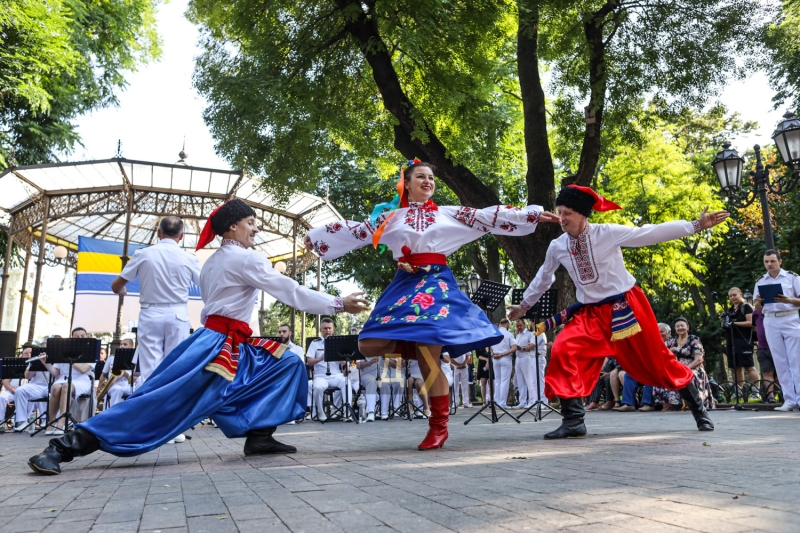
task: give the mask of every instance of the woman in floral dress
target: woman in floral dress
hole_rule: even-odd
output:
[[[447,438],[447,421],[449,417],[449,386],[439,367],[441,349],[450,353],[462,353],[497,344],[503,336],[481,310],[460,291],[445,259],[463,245],[478,239],[485,234],[526,235],[533,232],[539,222],[558,222],[559,218],[537,206],[522,208],[499,205],[481,209],[459,206],[437,206],[431,199],[435,191],[434,166],[414,159],[403,166],[397,186],[398,194],[392,202],[378,206],[370,220],[360,223],[343,220],[310,230],[305,243],[307,248],[315,250],[323,260],[331,260],[369,244],[389,246],[398,264],[397,274],[378,300],[359,337],[359,350],[367,357],[395,355],[418,359],[430,401],[429,431],[418,449],[433,449],[441,447]]]
[[[678,361],[688,366],[694,372],[694,382],[706,409],[713,409],[714,405],[709,380],[703,365],[704,351],[701,341],[697,336],[689,334],[690,326],[686,318],[680,317],[675,322],[676,337],[670,338],[666,343],[667,347],[676,355]],[[663,403],[663,410],[679,410],[682,404],[681,398],[678,392],[654,386],[653,394],[655,403]]]

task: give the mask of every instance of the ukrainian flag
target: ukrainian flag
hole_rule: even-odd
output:
[[[84,327],[90,332],[107,332],[114,331],[119,298],[111,289],[111,284],[122,271],[123,243],[79,236],[76,284],[75,291],[75,304],[73,312],[73,327]],[[123,331],[127,331],[128,320],[138,320],[140,285],[138,278],[126,284],[127,293],[123,307]],[[199,287],[193,284],[190,288],[188,309],[193,327],[199,327],[199,319],[202,302]],[[138,244],[129,244],[128,254],[132,256],[136,250],[146,247]]]

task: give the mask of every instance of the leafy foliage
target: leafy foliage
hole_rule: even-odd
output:
[[[158,56],[159,48],[155,25],[155,9],[160,0],[128,0],[124,2],[103,2],[80,0],[56,0],[45,2],[34,0],[0,0],[0,168],[10,165],[9,155],[14,149],[16,164],[51,163],[59,152],[69,152],[80,141],[73,120],[78,116],[94,109],[116,104],[115,91],[125,87],[125,71],[133,70],[142,63]]]
[[[773,22],[765,33],[764,40],[770,52],[770,60],[766,64],[770,72],[770,80],[776,93],[773,99],[776,107],[786,104],[796,110],[800,110],[800,0],[783,0],[781,10],[775,14]]]

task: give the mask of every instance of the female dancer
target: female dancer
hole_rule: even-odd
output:
[[[389,247],[398,263],[398,273],[378,300],[359,337],[359,350],[367,357],[395,354],[419,360],[430,403],[429,432],[418,449],[433,449],[441,447],[447,438],[447,421],[449,417],[449,385],[439,366],[439,357],[444,345],[446,352],[463,354],[477,348],[496,345],[503,337],[483,313],[459,289],[445,259],[463,245],[473,241],[485,234],[525,235],[533,232],[539,222],[558,222],[559,218],[536,205],[521,209],[511,206],[494,206],[482,209],[459,206],[437,206],[431,199],[435,191],[434,166],[415,159],[402,168],[395,199],[390,203],[377,206],[370,220],[360,223],[343,220],[310,231],[305,243],[309,250],[314,250],[325,260],[335,259],[372,241],[376,247],[381,243]],[[396,210],[381,213],[385,207]]]

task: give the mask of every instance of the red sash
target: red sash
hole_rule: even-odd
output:
[[[211,362],[206,365],[205,370],[216,373],[230,382],[234,380],[238,366],[240,344],[247,343],[264,349],[277,358],[281,357],[287,346],[272,340],[260,338],[250,338],[252,331],[247,323],[219,315],[212,315],[207,318],[204,327],[223,334],[226,338],[221,351]]]
[[[444,254],[430,253],[424,253],[412,254],[411,249],[407,246],[402,247],[403,256],[398,262],[398,268],[408,271],[410,269],[416,272],[418,268],[430,265],[447,265],[446,257]]]

